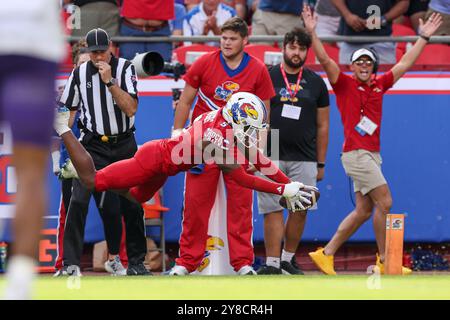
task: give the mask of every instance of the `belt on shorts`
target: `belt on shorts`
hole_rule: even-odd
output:
[[[128,131],[128,132],[116,135],[104,135],[94,134],[94,138],[104,143],[112,144],[116,144],[122,141],[129,139],[133,135],[133,131]]]
[[[122,18],[122,24],[132,28],[138,30],[146,32],[153,32],[161,29],[168,25],[168,21],[163,21],[163,23],[161,25],[157,26],[151,26],[146,23],[142,25],[140,24],[136,24],[130,21],[125,18]]]

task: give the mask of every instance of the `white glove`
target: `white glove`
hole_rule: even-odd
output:
[[[305,186],[301,183],[296,181],[286,184],[282,195],[282,196],[286,198],[292,197],[296,195],[299,191],[299,190],[303,188]]]
[[[299,182],[292,182],[285,185],[285,190],[283,195],[286,199],[286,205],[289,210],[294,212],[298,211],[302,211],[307,209],[314,205],[311,201],[312,199],[312,191],[318,191],[317,187],[305,185]],[[298,188],[296,194],[292,195],[293,191],[294,193],[297,187]]]
[[[171,138],[175,138],[182,134],[182,133],[184,129],[182,128],[178,128],[180,129],[173,129],[171,133]]]
[[[60,179],[65,179],[78,178],[78,175],[76,170],[71,160],[69,158],[64,165],[62,167],[59,176]]]
[[[69,123],[70,113],[69,109],[65,107],[60,107],[56,109],[56,112],[54,122],[54,128],[58,135],[60,136],[66,132],[70,131]]]
[[[314,186],[304,185],[303,186],[302,190],[306,191],[310,193],[311,191],[315,191],[318,192],[319,190],[318,188]]]

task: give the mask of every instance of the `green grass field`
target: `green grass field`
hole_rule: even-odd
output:
[[[380,289],[369,289],[367,284],[369,277],[364,275],[358,275],[330,277],[319,275],[309,276],[248,276],[244,277],[226,276],[202,277],[198,276],[180,277],[169,277],[157,276],[145,278],[99,276],[81,277],[80,282],[80,288],[76,289],[77,285],[73,278],[53,278],[49,276],[40,276],[36,284],[36,299],[137,299],[178,300],[193,299],[211,300],[267,299],[271,300],[284,299],[288,300],[309,299],[450,299],[450,275],[417,275],[401,277],[391,276],[383,276],[379,281]],[[0,293],[5,285],[3,276],[0,280]],[[375,278],[369,286],[373,288],[377,283]]]

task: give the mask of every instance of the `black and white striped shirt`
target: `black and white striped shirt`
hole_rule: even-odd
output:
[[[96,134],[110,136],[125,133],[132,129],[135,121],[134,117],[128,117],[117,105],[108,89],[101,79],[99,72],[90,61],[88,61],[75,68],[72,72],[65,87],[64,91],[60,99],[60,104],[65,106],[72,110],[81,108],[80,119],[84,128]],[[117,80],[117,85],[123,90],[127,92],[133,97],[137,99],[137,78],[134,66],[128,60],[111,56],[110,62],[112,73],[112,77]]]

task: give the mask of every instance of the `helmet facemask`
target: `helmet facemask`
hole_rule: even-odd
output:
[[[243,145],[248,148],[254,147],[258,147],[259,143],[261,139],[259,132],[260,129],[252,126],[240,126],[234,130],[235,132],[236,139]]]

